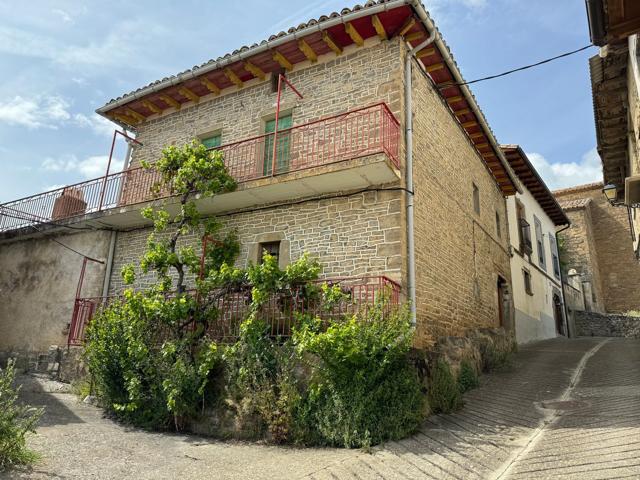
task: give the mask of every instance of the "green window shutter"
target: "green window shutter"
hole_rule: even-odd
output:
[[[221,146],[221,134],[217,134],[206,138],[202,138],[201,141],[204,146],[208,148],[215,148]]]
[[[277,158],[276,167],[276,173],[281,173],[287,171],[289,166],[290,144],[290,132],[278,133],[277,143],[278,143],[276,154]],[[272,135],[265,137],[265,147],[264,156],[263,175],[267,176],[272,174],[273,141],[275,136]],[[288,115],[279,117],[278,124],[278,132],[282,132],[282,130],[286,130],[292,127],[292,115]],[[265,134],[274,133],[275,129],[275,119],[265,122]]]

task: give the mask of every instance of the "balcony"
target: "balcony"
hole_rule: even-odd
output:
[[[320,282],[340,286],[346,298],[328,310],[317,302],[305,302],[300,291],[294,291],[272,295],[260,311],[259,315],[270,327],[270,336],[275,337],[290,337],[298,313],[311,313],[322,319],[326,325],[347,316],[364,312],[376,302],[384,299],[384,314],[389,314],[401,304],[401,288],[399,284],[385,276],[367,276],[320,280]],[[207,333],[211,338],[221,342],[233,342],[238,338],[242,321],[248,317],[252,293],[250,289],[229,293],[218,299],[217,307],[220,314],[215,324],[210,325]],[[96,313],[102,308],[120,297],[98,297],[94,298],[79,298],[75,300],[68,338],[68,345],[74,346],[82,345],[85,339],[86,328]],[[169,332],[159,332],[159,342],[169,337]]]
[[[201,199],[199,206],[203,213],[214,213],[285,200],[291,198],[362,188],[397,181],[399,177],[399,123],[384,102],[286,129],[228,144],[219,147],[229,171],[239,184],[238,191],[216,197],[215,202],[210,199]],[[54,224],[84,221],[100,216],[102,222],[112,226],[131,226],[142,223],[136,205],[156,199],[149,191],[159,176],[152,170],[134,168],[0,205],[0,232],[16,230],[36,224]],[[277,144],[274,163],[274,139]]]

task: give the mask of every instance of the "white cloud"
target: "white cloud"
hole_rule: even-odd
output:
[[[547,185],[551,190],[579,185],[598,181],[602,181],[602,168],[600,158],[595,147],[582,156],[581,161],[563,162],[552,163],[539,153],[527,153],[528,157]]]
[[[98,135],[111,136],[115,128],[114,124],[105,118],[95,113],[88,116],[81,113],[78,113],[73,116],[74,123],[81,127],[88,128]]]
[[[90,156],[83,160],[79,160],[75,155],[67,155],[57,158],[48,157],[42,162],[41,167],[44,170],[56,172],[78,172],[83,178],[88,179],[99,177],[105,174],[109,158],[108,155],[104,155]],[[110,167],[110,173],[120,172],[123,167],[123,159],[113,158]]]
[[[462,6],[467,8],[476,9],[482,9],[488,5],[488,0],[432,0],[427,4],[427,8],[431,11],[439,11],[445,8],[453,8]]]
[[[53,13],[61,18],[63,22],[68,23],[72,23],[74,22],[73,18],[70,14],[70,13],[64,10],[58,8],[54,8],[53,10],[52,8],[52,14]]]
[[[4,122],[10,125],[24,126],[31,129],[40,128],[57,128],[57,124],[61,121],[68,120],[71,116],[68,110],[69,106],[68,102],[62,98],[57,96],[40,96],[32,98],[24,98],[20,96],[16,96],[11,100],[0,104],[0,123]]]

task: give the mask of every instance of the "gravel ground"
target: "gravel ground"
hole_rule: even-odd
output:
[[[47,408],[36,436],[31,438],[30,445],[45,456],[32,470],[5,474],[10,479],[171,479],[232,478],[265,479],[312,478],[318,479],[373,478],[525,479],[564,478],[589,479],[640,478],[640,340],[587,338],[575,340],[552,340],[525,347],[517,354],[513,369],[483,377],[482,386],[466,395],[464,409],[454,414],[431,417],[414,437],[380,446],[369,453],[357,450],[285,448],[236,442],[222,442],[193,436],[152,433],[124,427],[103,417],[99,409],[80,402],[71,393],[63,393],[66,385],[37,378],[23,377],[23,396],[29,402]]]

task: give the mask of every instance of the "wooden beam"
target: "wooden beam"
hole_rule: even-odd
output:
[[[277,51],[275,51],[273,55],[273,60],[280,64],[281,67],[287,70],[292,70],[293,66],[284,55]]]
[[[454,111],[455,115],[458,116],[465,115],[471,113],[471,111],[469,108],[465,108],[460,110]]]
[[[470,128],[478,125],[477,121],[469,121],[461,124],[463,128]]]
[[[484,137],[484,133],[482,132],[476,132],[478,133],[471,134],[470,137],[472,139],[476,139]]]
[[[457,96],[447,97],[446,96],[446,101],[450,104],[462,101],[463,99],[464,101],[464,97],[459,95],[455,95]]]
[[[346,32],[355,44],[361,47],[364,45],[364,41],[362,37],[357,30],[350,21],[345,24],[345,30]]]
[[[181,104],[173,98],[165,94],[163,94],[158,97],[163,101],[163,102],[170,106],[176,108],[174,109],[178,110],[181,108]]]
[[[375,14],[371,17],[371,21],[374,28],[378,36],[381,40],[387,40],[387,34],[384,27],[377,14]]]
[[[474,146],[478,149],[484,148],[488,148],[490,146],[488,142],[487,144],[486,142],[484,143],[477,144]]]
[[[425,48],[416,54],[417,58],[422,58],[434,55],[436,52],[437,51],[436,48]]]
[[[203,85],[212,93],[219,95],[221,92],[220,88],[213,82],[207,78],[201,78],[200,80]]]
[[[298,41],[298,46],[308,60],[313,63],[317,62],[317,55],[316,53],[307,42],[303,39],[302,39]]]
[[[234,72],[229,68],[225,68],[224,71],[225,74],[230,81],[235,84],[238,88],[242,88],[244,85],[243,81],[239,78],[235,72]]]
[[[336,42],[333,38],[327,31],[323,31],[322,34],[322,38],[323,40],[332,51],[337,55],[341,55],[342,53],[342,49]]]
[[[149,110],[156,114],[160,114],[162,113],[162,109],[148,100],[142,100],[142,104]]]
[[[429,73],[440,70],[444,69],[445,66],[444,63],[437,63],[435,64],[426,66],[425,69],[427,73]]]
[[[421,31],[417,32],[415,32],[408,34],[404,36],[405,41],[409,42],[413,42],[414,41],[425,37],[425,32]]]
[[[115,113],[111,115],[114,119],[115,119],[126,124],[131,125],[135,125],[139,123],[136,119],[124,114],[119,113]]]
[[[192,91],[186,87],[181,87],[178,91],[179,94],[189,99],[195,103],[199,103],[200,97]]]
[[[255,78],[259,78],[261,80],[265,80],[266,76],[266,73],[260,68],[252,63],[248,61],[244,63],[244,68],[254,76]]]
[[[412,16],[408,18],[398,32],[398,35],[404,37],[407,32],[415,25],[416,21],[416,19]]]
[[[134,118],[135,119],[140,122],[144,122],[147,118],[134,110],[128,107],[125,109],[126,115],[127,115]]]

